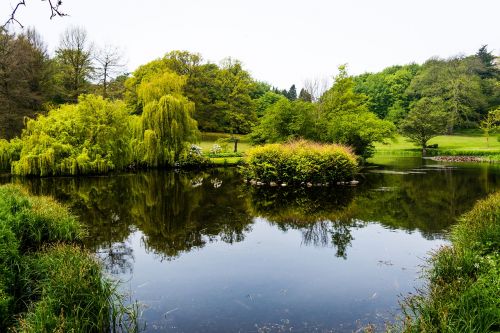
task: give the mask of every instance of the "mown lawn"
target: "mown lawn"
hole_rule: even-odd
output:
[[[449,153],[454,155],[458,155],[462,152],[467,152],[467,156],[476,151],[480,155],[491,153],[492,154],[500,154],[500,143],[496,136],[490,136],[489,141],[484,137],[480,131],[470,130],[452,135],[446,135],[435,137],[429,141],[429,145],[438,144],[439,151]],[[398,135],[393,141],[389,141],[388,144],[382,144],[378,143],[375,145],[377,153],[384,154],[405,154],[420,153],[420,148],[402,136]]]
[[[203,132],[201,136],[201,141],[198,145],[203,148],[203,153],[208,153],[217,140],[223,138],[230,138],[232,135],[225,133],[219,133]],[[238,147],[237,151],[243,153],[248,150],[251,146],[247,138],[243,135],[235,134],[234,137],[238,138]],[[233,152],[234,148],[234,142],[228,142],[226,147],[221,146],[226,149],[226,152]]]

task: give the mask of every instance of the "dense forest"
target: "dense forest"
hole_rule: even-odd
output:
[[[248,134],[253,143],[273,143],[299,138],[322,142],[334,142],[351,146],[363,159],[372,155],[374,142],[383,142],[399,132],[424,147],[431,137],[465,128],[489,128],[498,124],[500,117],[500,70],[497,57],[484,45],[474,55],[453,57],[448,59],[432,58],[424,63],[392,66],[377,73],[367,73],[355,76],[349,75],[346,65],[341,65],[331,87],[319,90],[320,83],[309,82],[298,92],[295,84],[288,89],[281,89],[254,79],[238,60],[227,58],[216,64],[204,60],[200,54],[186,51],[172,51],[159,58],[141,66],[131,73],[126,73],[121,51],[114,46],[95,47],[84,29],[75,27],[64,32],[54,54],[50,54],[42,37],[33,28],[17,34],[0,31],[0,139],[0,165],[18,174],[52,175],[57,174],[98,173],[134,166],[154,167],[175,164],[190,158],[190,143],[197,143],[200,131]]]

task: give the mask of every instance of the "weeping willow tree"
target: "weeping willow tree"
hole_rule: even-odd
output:
[[[197,141],[199,134],[197,123],[192,117],[194,110],[194,104],[185,98],[181,93],[186,80],[181,76],[171,72],[166,72],[161,75],[143,79],[137,90],[138,98],[143,107],[141,118],[142,131],[138,131],[143,136],[136,153],[140,154],[141,158],[135,158],[149,167],[172,166],[186,157],[188,153],[189,143]]]
[[[89,174],[99,174],[122,168],[131,163],[129,115],[123,102],[106,100],[101,97],[92,95],[81,95],[78,104],[72,105],[64,105],[57,109],[52,110],[45,116],[41,115],[34,119],[28,121],[20,139],[22,147],[18,161],[12,161],[11,171],[15,174],[43,176]]]
[[[18,138],[14,138],[9,141],[4,139],[0,139],[0,171],[10,170],[12,162],[18,160],[21,152],[22,146],[21,140]]]

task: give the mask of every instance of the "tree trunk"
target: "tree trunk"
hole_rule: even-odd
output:
[[[234,139],[234,151],[236,154],[237,151],[238,139]]]

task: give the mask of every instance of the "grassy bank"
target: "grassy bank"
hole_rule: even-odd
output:
[[[75,217],[67,209],[48,197],[34,197],[29,195],[20,188],[10,185],[0,187],[0,331],[12,330],[18,332],[102,332],[110,330],[112,320],[119,320],[128,328],[126,315],[127,309],[122,306],[120,296],[116,291],[116,284],[104,276],[101,265],[93,255],[81,248],[78,244],[85,235],[84,230]]]
[[[438,144],[438,149],[429,149],[428,154],[457,156],[461,155],[466,156],[482,156],[493,160],[500,161],[500,143],[494,135],[488,138],[484,137],[480,131],[468,130],[452,135],[439,136],[430,140],[428,144],[431,145]],[[401,136],[397,136],[394,140],[386,144],[377,143],[375,146],[377,155],[415,156],[421,156],[421,148]]]
[[[406,299],[403,304],[403,309],[406,317],[401,326],[403,332],[500,332],[500,327],[500,191],[477,203],[473,209],[462,217],[451,233],[452,245],[440,249],[429,259],[429,268],[425,271],[428,284],[426,289],[413,296]]]

